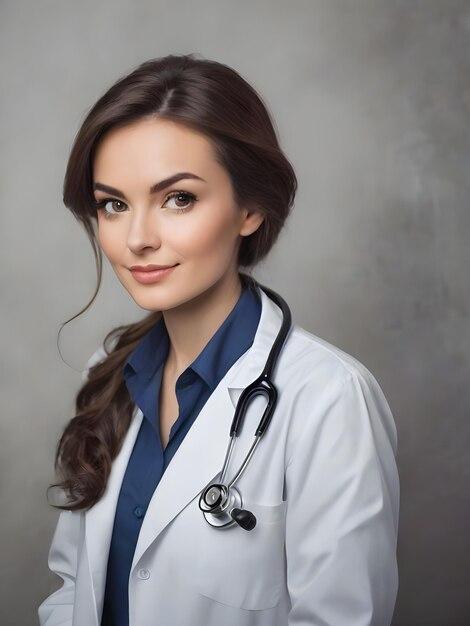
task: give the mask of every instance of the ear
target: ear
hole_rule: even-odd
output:
[[[248,211],[247,209],[243,209],[243,217],[240,228],[239,234],[243,237],[249,236],[255,232],[260,226],[264,220],[264,216],[260,212],[256,211]]]

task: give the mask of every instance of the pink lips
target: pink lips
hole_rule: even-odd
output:
[[[148,265],[146,266],[133,266],[129,268],[135,280],[142,284],[153,284],[161,281],[168,276],[177,265],[171,266]]]

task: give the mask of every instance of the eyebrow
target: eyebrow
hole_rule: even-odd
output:
[[[205,182],[205,180],[198,176],[189,172],[179,172],[157,183],[150,187],[149,194],[153,194],[163,190],[175,183],[185,179],[193,179]],[[102,191],[119,197],[126,200],[125,194],[117,188],[103,184],[99,182],[95,182],[93,186],[94,190]]]

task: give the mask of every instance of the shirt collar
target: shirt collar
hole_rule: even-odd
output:
[[[124,375],[126,380],[134,374],[144,377],[147,381],[151,379],[157,370],[164,362],[167,356],[169,348],[169,337],[162,316],[152,328],[143,338],[128,358],[124,371]]]
[[[261,305],[259,296],[253,288],[244,288],[235,306],[220,327],[206,345],[200,354],[191,365],[191,369],[203,379],[209,387],[213,391],[230,368],[251,345],[259,322],[261,311]]]
[[[212,392],[230,368],[240,356],[246,352],[251,345],[258,325],[261,313],[261,304],[259,295],[254,288],[245,286],[236,304],[222,324],[206,345],[199,355],[185,371],[190,369],[202,379],[209,387]],[[128,358],[124,372],[126,380],[136,375],[148,381],[152,378],[165,361],[169,350],[169,338],[163,316],[144,337]]]

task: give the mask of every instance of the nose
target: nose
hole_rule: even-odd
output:
[[[141,254],[147,250],[153,250],[158,249],[161,245],[161,241],[155,220],[150,211],[146,210],[132,212],[127,238],[127,247],[135,254]]]

